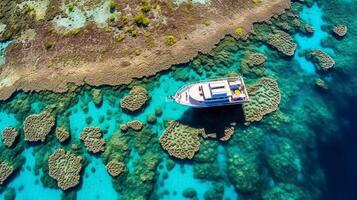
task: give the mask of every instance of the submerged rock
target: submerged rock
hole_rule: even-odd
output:
[[[160,143],[163,149],[168,150],[169,155],[180,159],[192,159],[195,154],[199,149],[200,145],[199,136],[203,130],[199,129],[192,128],[188,126],[182,124],[176,121],[172,121],[169,125],[163,134],[160,139]]]
[[[347,33],[348,29],[347,26],[343,25],[338,25],[334,27],[333,28],[332,30],[334,34],[335,35],[339,37],[344,37]]]
[[[12,166],[6,162],[4,161],[0,163],[0,185],[2,185],[7,179],[14,171],[14,170],[13,166]]]
[[[120,104],[123,109],[126,110],[133,112],[134,112],[141,109],[146,103],[149,99],[148,93],[146,89],[143,87],[139,86],[135,86],[130,92],[128,96],[124,97]]]
[[[18,135],[18,133],[16,129],[15,128],[7,127],[3,130],[2,136],[2,140],[4,145],[8,147],[11,147],[14,143]]]
[[[335,63],[334,59],[328,54],[321,50],[314,50],[310,52],[308,56],[311,58],[317,67],[318,70],[327,71],[332,68],[334,67]]]
[[[293,56],[297,47],[297,46],[292,37],[287,33],[282,31],[278,31],[277,33],[271,34],[268,37],[268,44],[272,46],[272,47],[276,49],[280,52],[287,56]]]
[[[100,128],[96,127],[86,127],[80,135],[80,138],[84,143],[86,147],[86,148],[89,152],[96,153],[103,152],[105,149],[104,144],[105,146],[105,141],[102,137],[102,134]]]
[[[276,80],[269,78],[261,78],[253,85],[247,87],[248,93],[250,97],[251,101],[243,105],[243,108],[245,119],[248,122],[260,121],[264,115],[268,114],[277,110],[281,99],[280,90],[276,81]]]
[[[77,156],[73,154],[62,149],[57,149],[49,158],[48,163],[49,171],[49,175],[57,181],[58,185],[62,190],[66,190],[70,188],[74,187],[79,184],[80,176],[80,172],[82,167],[81,162],[82,158],[81,156]]]
[[[106,166],[106,168],[108,172],[111,176],[115,177],[119,175],[124,171],[124,167],[125,167],[124,163],[120,162],[116,160],[111,160]]]
[[[40,141],[43,142],[45,141],[47,135],[48,135],[55,124],[55,119],[50,113],[46,112],[43,112],[39,114],[33,114],[27,117],[25,120],[23,130],[24,128],[25,140],[25,141],[36,142]]]

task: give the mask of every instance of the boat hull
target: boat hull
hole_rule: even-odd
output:
[[[191,98],[192,91],[189,90],[197,89],[198,86],[205,82],[198,82],[185,86],[178,91],[172,98],[176,103],[194,108],[206,108],[213,107],[228,106],[244,104],[244,103],[249,102],[249,98],[246,90],[244,86],[244,93],[246,94],[246,98],[241,100],[231,101],[221,102],[223,101],[217,102],[213,102],[199,101],[195,99]],[[222,79],[218,79],[210,80],[211,82],[216,81],[227,80],[223,78]],[[233,78],[238,78],[243,81],[241,77],[235,77]],[[243,85],[244,85],[244,81],[243,83],[242,81]]]

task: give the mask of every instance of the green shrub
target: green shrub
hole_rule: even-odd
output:
[[[166,44],[170,46],[173,46],[175,43],[176,45],[177,39],[172,35],[170,35],[166,37]]]
[[[142,5],[140,8],[143,12],[149,12],[151,10],[151,6],[150,1],[147,0],[143,0],[141,1]]]
[[[150,21],[148,17],[146,17],[143,13],[139,13],[135,15],[134,18],[137,25],[141,26],[145,26],[145,27],[149,25]]]
[[[123,41],[125,39],[126,35],[124,33],[120,33],[117,37],[117,41]]]
[[[116,9],[117,6],[114,0],[112,0],[109,4],[109,9],[110,13],[114,13]]]

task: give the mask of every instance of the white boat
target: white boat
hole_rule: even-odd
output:
[[[225,78],[203,81],[187,85],[182,88],[172,97],[177,103],[188,106],[193,107],[200,108],[209,107],[224,106],[229,105],[242,104],[249,101],[249,97],[242,77],[228,77],[230,78]]]

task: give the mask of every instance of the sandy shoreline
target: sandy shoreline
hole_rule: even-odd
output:
[[[207,53],[224,37],[228,34],[235,35],[235,31],[237,27],[244,27],[245,30],[250,30],[254,22],[266,21],[275,15],[281,14],[290,7],[290,0],[273,0],[269,2],[265,1],[253,8],[246,9],[242,12],[228,15],[212,20],[209,26],[201,26],[192,32],[188,34],[188,39],[178,41],[174,46],[170,47],[161,44],[150,50],[143,50],[139,56],[133,57],[113,57],[109,59],[97,61],[78,61],[71,67],[53,64],[54,67],[47,67],[42,66],[40,54],[36,52],[27,52],[27,57],[22,59],[31,61],[25,65],[23,63],[16,63],[16,56],[12,57],[16,49],[10,49],[6,55],[10,54],[6,65],[2,66],[0,77],[0,100],[7,100],[15,91],[41,91],[66,92],[68,89],[68,83],[72,83],[78,86],[85,84],[96,86],[103,85],[117,85],[130,83],[133,78],[139,78],[154,75],[159,72],[167,69],[174,64],[184,63],[188,62],[196,56],[198,52]],[[164,38],[160,38],[157,40],[164,40]]]

